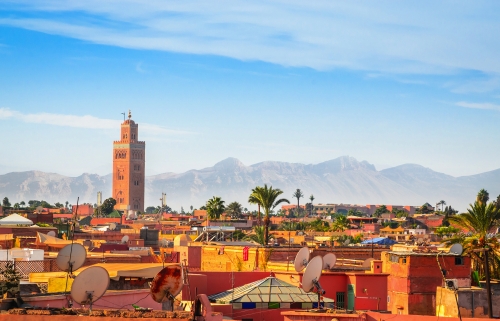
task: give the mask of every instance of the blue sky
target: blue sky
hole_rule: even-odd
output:
[[[133,118],[140,126],[140,138],[147,142],[147,174],[182,171],[210,166],[227,157],[235,157],[248,165],[267,160],[315,163],[346,155],[375,164],[378,169],[413,162],[455,176],[473,174],[500,168],[497,138],[500,133],[500,41],[498,37],[500,4],[495,1],[420,1],[416,3],[385,1],[316,1],[312,4],[301,1],[125,1],[20,1],[0,2],[0,134],[3,138],[0,173],[33,169],[75,176],[87,172],[105,174],[111,172],[111,142],[118,138],[121,113],[132,109]]]

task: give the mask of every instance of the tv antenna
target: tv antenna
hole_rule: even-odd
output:
[[[318,309],[320,309],[321,298],[326,292],[321,286],[319,282],[322,273],[323,265],[323,258],[320,256],[316,256],[308,263],[302,278],[302,286],[301,284],[303,290],[308,293],[312,291],[316,292],[318,296]]]
[[[336,262],[337,259],[335,254],[333,253],[327,253],[323,258],[323,269],[326,270],[331,270],[335,266]]]
[[[89,305],[89,311],[92,312],[92,307],[93,303],[102,297],[108,288],[110,282],[107,270],[101,267],[93,266],[82,271],[75,279],[71,288],[71,296],[73,300],[81,305]]]
[[[296,272],[299,272],[303,270],[308,264],[310,255],[309,248],[307,247],[302,247],[298,252],[295,259],[294,264],[294,265]]]
[[[150,290],[151,296],[153,300],[159,303],[170,302],[170,309],[173,310],[173,302],[175,298],[181,291],[184,284],[183,279],[183,273],[181,265],[177,264],[173,265],[170,265],[162,269],[154,278],[151,284]]]

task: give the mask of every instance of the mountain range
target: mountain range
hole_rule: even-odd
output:
[[[292,198],[292,193],[299,187],[305,195],[300,204],[309,203],[309,195],[313,194],[316,203],[421,205],[426,202],[434,204],[441,200],[461,211],[465,210],[469,203],[473,202],[478,191],[483,188],[489,191],[492,199],[500,193],[500,169],[475,175],[456,177],[437,172],[416,164],[406,164],[377,171],[375,166],[365,161],[360,161],[348,156],[344,156],[317,164],[307,164],[267,161],[248,166],[234,158],[227,158],[211,167],[179,173],[166,173],[146,177],[146,206],[158,206],[162,191],[167,193],[167,204],[174,209],[180,210],[181,206],[187,211],[191,206],[198,208],[214,195],[219,196],[228,203],[238,201],[245,207],[250,207],[247,202],[251,189],[258,185],[269,184],[284,191],[284,196],[294,204],[297,200]],[[102,190],[104,199],[111,196],[111,174],[103,176],[85,173],[77,177],[69,177],[57,174],[37,171],[25,171],[0,175],[0,197],[7,196],[11,202],[28,201],[32,199],[45,200],[51,203],[68,201],[73,205],[80,196],[80,202],[96,203],[96,193]]]

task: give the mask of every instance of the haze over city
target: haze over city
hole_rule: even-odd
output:
[[[499,153],[495,146],[499,131],[500,91],[497,31],[500,27],[496,14],[499,4],[495,2],[456,3],[427,1],[416,4],[385,2],[372,3],[290,2],[186,2],[178,3],[121,1],[117,3],[97,1],[5,1],[0,4],[0,115],[3,157],[0,163],[0,172],[37,170],[75,176],[85,172],[103,174],[111,173],[111,142],[117,138],[119,125],[129,108],[140,127],[142,140],[147,141],[146,175],[208,167],[227,157],[236,157],[247,165],[267,160],[306,163],[318,163],[344,155],[373,163],[378,170],[406,163],[416,163],[453,176],[475,174],[499,168]]]

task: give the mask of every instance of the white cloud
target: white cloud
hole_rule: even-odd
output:
[[[120,128],[121,121],[117,120],[99,118],[89,115],[68,115],[62,114],[42,113],[26,114],[6,108],[0,108],[0,119],[15,119],[23,122],[66,127],[96,129],[115,129]],[[152,136],[173,135],[182,135],[193,134],[192,132],[169,129],[161,126],[145,123],[138,124],[141,128],[141,133]]]
[[[462,102],[457,102],[456,105],[462,107],[476,109],[496,110],[500,111],[500,106],[499,104],[487,103],[476,103],[468,102],[460,101]]]
[[[177,2],[167,1],[108,0],[68,1],[43,0],[39,1],[20,0],[8,4],[8,10],[19,14],[0,20],[1,24],[80,39],[94,43],[138,49],[171,51],[185,53],[218,55],[243,60],[258,60],[288,66],[302,66],[320,69],[343,68],[400,73],[448,73],[458,69],[478,70],[488,73],[500,73],[500,62],[497,57],[500,47],[496,34],[490,30],[500,30],[500,22],[494,13],[500,10],[497,2],[451,4],[447,2],[423,1],[414,4],[406,2],[381,1],[374,3],[319,1],[310,2],[296,1],[188,1]],[[38,12],[36,19],[21,17],[26,12]]]

